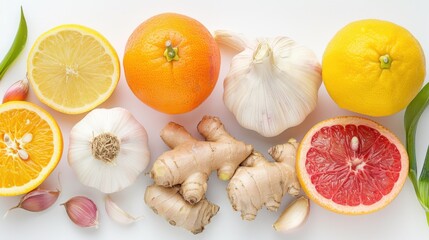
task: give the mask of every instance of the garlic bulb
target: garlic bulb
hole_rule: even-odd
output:
[[[266,137],[276,136],[288,128],[300,124],[316,107],[318,96],[318,90],[322,81],[320,64],[312,51],[287,37],[265,38],[249,41],[237,34],[226,31],[215,31],[215,38],[217,42],[231,47],[241,52],[232,59],[230,70],[225,79],[223,100],[228,109],[233,113],[241,126],[253,130]]]
[[[113,108],[111,109],[96,109],[92,111],[73,127],[70,133],[70,137],[68,155],[68,160],[69,164],[83,184],[89,186],[96,188],[105,193],[111,193],[116,192],[130,185],[136,180],[138,176],[147,166],[150,159],[150,155],[148,145],[147,134],[144,128],[131,114],[128,110],[121,108]]]

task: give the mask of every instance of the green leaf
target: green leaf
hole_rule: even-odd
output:
[[[429,210],[429,159],[429,147],[428,147],[424,164],[422,170],[421,174],[420,174],[418,186],[420,194],[420,201],[427,213]]]
[[[424,164],[419,179],[418,187],[420,195],[419,200],[426,212],[426,216],[428,225],[429,225],[429,147],[428,147]]]
[[[417,162],[415,148],[415,138],[417,126],[420,117],[429,103],[429,84],[426,84],[408,106],[405,112],[404,121],[405,128],[406,132],[406,146],[409,158],[410,167],[408,175],[412,182],[418,199],[425,210],[427,214],[428,226],[429,224],[429,155],[429,147],[426,155],[425,160],[422,171],[420,175],[419,181],[417,181]]]
[[[12,44],[12,45],[4,58],[0,64],[0,81],[3,76],[9,67],[17,57],[20,53],[24,47],[27,40],[27,26],[22,7],[21,8],[21,17],[18,30],[15,36],[15,38]]]

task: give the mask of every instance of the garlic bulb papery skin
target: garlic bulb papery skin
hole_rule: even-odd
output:
[[[318,97],[318,91],[322,83],[321,66],[315,54],[309,49],[299,44],[287,37],[266,38],[249,41],[238,34],[226,31],[215,31],[215,39],[218,43],[229,46],[241,52],[232,59],[230,70],[224,81],[224,92],[223,99],[226,106],[235,116],[241,126],[253,130],[266,137],[272,137],[278,135],[288,128],[298,125],[316,108]]]
[[[84,118],[73,127],[70,133],[70,137],[68,155],[68,163],[78,177],[82,184],[96,188],[105,193],[111,193],[119,191],[129,186],[136,180],[139,175],[147,166],[150,160],[150,155],[146,130],[131,114],[128,110],[119,107],[110,109],[96,109],[87,114]]]

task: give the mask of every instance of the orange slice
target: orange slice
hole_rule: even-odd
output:
[[[298,149],[296,167],[298,178],[303,189],[310,199],[325,208],[339,213],[350,214],[363,214],[373,212],[384,207],[397,196],[406,180],[409,166],[407,152],[396,136],[387,129],[377,123],[370,120],[358,117],[337,117],[318,123],[305,135]]]
[[[61,158],[63,146],[63,141],[61,132],[54,118],[46,111],[34,104],[22,101],[12,101],[0,105],[0,196],[12,196],[26,193],[34,189],[42,183],[49,175],[57,165]]]

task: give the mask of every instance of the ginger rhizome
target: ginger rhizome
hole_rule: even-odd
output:
[[[240,166],[233,177],[230,181],[227,188],[229,198],[234,209],[241,212],[241,217],[245,220],[252,220],[257,216],[257,211],[264,206],[271,211],[277,211],[280,205],[282,197],[287,193],[294,196],[298,195],[300,191],[300,186],[295,171],[295,161],[297,148],[298,144],[295,139],[290,139],[287,143],[283,144],[277,145],[269,149],[269,153],[276,162],[271,162],[265,159],[262,154],[254,151]]]
[[[219,207],[205,199],[204,199],[193,205],[184,200],[179,192],[180,188],[177,186],[170,188],[154,185],[152,185],[147,187],[145,194],[145,202],[155,213],[164,217],[171,225],[180,226],[190,231],[195,234],[202,232],[204,230],[204,226],[209,223],[211,218],[219,211]]]
[[[217,117],[205,116],[197,126],[198,131],[206,140],[201,142],[190,135],[185,128],[175,123],[169,123],[161,132],[161,138],[171,149],[158,157],[154,164],[150,174],[156,184],[146,188],[145,202],[158,214],[164,217],[170,224],[184,228],[196,234],[202,231],[204,227],[217,212],[220,208],[205,199],[208,178],[212,171],[217,170],[218,177],[222,180],[229,180],[234,174],[239,165],[252,153],[253,147],[237,140],[227,133],[221,121]]]
[[[161,138],[172,150],[163,153],[155,162],[151,171],[151,176],[157,185],[168,187],[177,185],[181,185],[181,192],[185,200],[192,204],[199,202],[204,196],[207,189],[207,181],[211,172],[217,170],[218,177],[222,180],[230,180],[238,166],[242,162],[251,154],[253,147],[235,139],[226,131],[222,123],[217,117],[205,116],[199,124],[197,128],[199,132],[207,141],[199,141],[190,135],[185,128],[175,123],[170,123],[161,131]]]

